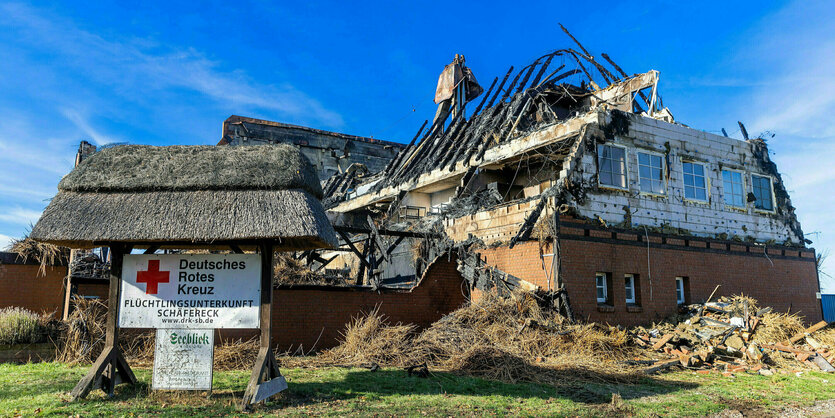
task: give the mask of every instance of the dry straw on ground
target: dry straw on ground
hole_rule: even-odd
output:
[[[443,370],[507,381],[528,381],[557,384],[567,376],[582,377],[594,380],[621,381],[633,379],[630,371],[620,363],[635,353],[626,332],[616,328],[594,324],[568,324],[557,314],[542,307],[531,293],[521,293],[505,299],[489,297],[453,312],[418,334],[412,325],[388,324],[377,309],[351,322],[344,331],[342,344],[319,355],[318,360],[321,364],[362,365],[376,363],[385,366],[405,367],[424,364],[435,370]]]
[[[635,359],[658,359],[659,353],[635,344],[636,335],[648,332],[642,327],[627,329],[594,323],[569,323],[534,293],[519,292],[506,299],[488,295],[478,301],[452,312],[420,332],[414,325],[392,324],[376,309],[354,318],[344,329],[340,345],[313,356],[294,356],[278,352],[282,367],[360,366],[409,367],[423,364],[432,369],[510,382],[531,382],[561,385],[577,379],[613,383],[635,382],[643,377],[643,366],[629,365]],[[104,344],[105,305],[97,300],[76,299],[77,306],[66,326],[65,336],[60,342],[58,360],[71,363],[92,362]],[[760,345],[784,341],[805,329],[801,318],[793,314],[770,312],[760,315],[761,320],[751,338]],[[249,370],[257,353],[257,338],[245,341],[227,341],[215,348],[215,368],[219,370]],[[153,358],[153,336],[151,331],[125,330],[119,342],[132,365],[151,365]],[[793,357],[772,352],[763,359],[769,366],[790,370],[806,368]],[[742,297],[726,298],[731,314],[741,313],[747,301],[749,312],[757,312],[756,300]],[[681,316],[652,326],[663,333],[675,330],[683,334],[688,325]],[[822,345],[835,347],[835,329],[825,329],[814,334]]]

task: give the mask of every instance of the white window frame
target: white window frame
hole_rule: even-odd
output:
[[[683,277],[675,277],[676,287],[676,298],[677,304],[681,305],[686,302],[685,298],[684,279]]]
[[[649,150],[641,149],[637,149],[635,155],[636,155],[637,179],[637,186],[641,194],[648,195],[666,197],[667,193],[667,175],[666,177],[667,165],[666,157],[664,154]],[[641,187],[641,171],[640,154],[644,154],[652,156],[660,157],[661,163],[660,169],[661,171],[662,193],[658,193],[651,191],[644,191]],[[654,181],[651,178],[650,181]]]
[[[774,178],[768,175],[755,174],[751,173],[751,192],[754,193],[754,177],[765,178],[769,180],[769,187],[770,191],[771,203],[772,208],[770,209],[757,208],[757,203],[758,202],[754,201],[754,210],[759,212],[768,213],[776,213],[776,200],[774,192]]]
[[[636,296],[636,291],[635,276],[632,274],[628,274],[624,275],[625,283],[624,282],[626,298],[625,299],[627,304],[636,304],[637,297]],[[631,290],[632,297],[630,299],[629,294]]]
[[[598,272],[595,276],[595,280],[596,298],[598,304],[603,304],[607,303],[608,299],[608,277],[607,273],[602,273]],[[597,291],[602,289],[603,297],[602,299],[598,296]],[[602,279],[602,288],[600,283],[599,279]]]
[[[706,203],[709,202],[710,194],[710,179],[708,175],[708,171],[707,164],[702,162],[690,160],[682,160],[682,178],[684,194],[684,199],[690,201],[702,203]],[[705,197],[704,199],[692,198],[688,198],[686,192],[688,186],[685,181],[685,176],[689,175],[684,172],[684,164],[698,165],[702,167],[703,172]],[[688,174],[695,177],[697,176],[694,174]],[[697,189],[694,182],[693,188]]]
[[[722,177],[723,199],[723,204],[727,207],[739,209],[744,209],[746,206],[746,195],[747,197],[746,188],[746,177],[744,172],[740,170],[727,168],[722,168]],[[742,193],[742,205],[738,206],[733,204],[728,204],[724,197],[728,195],[728,191],[725,186],[724,173],[726,171],[731,173],[735,173],[739,174],[741,183]],[[731,195],[733,195],[731,190]]]
[[[628,148],[623,145],[612,143],[606,143],[602,144],[597,144],[597,167],[598,187],[620,190],[628,190],[629,186],[628,152]],[[600,147],[607,147],[605,146],[619,148],[623,150],[624,154],[623,167],[624,167],[623,180],[624,187],[602,183],[600,179],[601,162]]]

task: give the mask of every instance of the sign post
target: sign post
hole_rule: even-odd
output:
[[[131,246],[113,244],[105,348],[90,371],[73,389],[72,395],[75,399],[85,397],[92,388],[100,387],[112,396],[116,385],[123,382],[135,383],[136,379],[118,347],[118,328],[156,328],[157,334],[153,388],[158,389],[183,389],[196,390],[211,389],[214,329],[261,329],[261,341],[258,359],[241,408],[264,399],[286,388],[286,381],[280,375],[272,350],[270,322],[272,294],[272,247],[269,242],[259,243],[260,254],[153,254],[152,248],[142,255],[130,255]],[[183,341],[174,335],[187,337]],[[182,344],[171,344],[172,340]]]
[[[273,276],[272,267],[273,249],[270,242],[262,242],[258,244],[261,257],[260,343],[259,350],[248,385],[241,401],[241,410],[249,410],[253,404],[266,399],[275,394],[287,388],[286,380],[280,373],[274,354],[271,338],[272,290],[272,280]]]
[[[118,339],[118,317],[120,289],[122,281],[121,277],[124,253],[129,253],[132,247],[121,244],[111,244],[111,272],[109,288],[105,346],[101,354],[88,372],[71,391],[71,396],[75,399],[86,397],[93,388],[102,388],[109,396],[113,396],[116,385],[123,382],[133,384],[137,381],[131,369],[127,363],[117,343]]]

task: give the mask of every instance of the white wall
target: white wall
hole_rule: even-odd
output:
[[[599,216],[608,223],[618,224],[624,221],[627,207],[631,214],[631,226],[660,226],[667,224],[672,227],[685,229],[696,235],[712,237],[724,233],[742,238],[749,236],[761,241],[774,240],[781,244],[788,239],[796,243],[800,241],[785,221],[786,215],[764,214],[754,209],[753,203],[747,203],[743,210],[725,207],[723,194],[722,167],[734,168],[744,172],[745,194],[752,191],[750,174],[767,175],[759,170],[752,152],[754,146],[744,141],[717,135],[649,118],[630,115],[629,134],[606,139],[611,143],[627,146],[628,191],[613,191],[589,187],[586,202],[578,208],[581,216],[595,219]],[[665,196],[660,197],[640,193],[638,179],[637,150],[648,150],[663,154],[668,152],[665,143],[669,143],[669,175]],[[709,180],[708,203],[699,203],[684,199],[682,159],[695,158],[706,164],[706,176]],[[596,150],[583,155],[579,168],[584,184],[596,186]]]

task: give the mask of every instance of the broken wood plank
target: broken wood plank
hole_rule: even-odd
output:
[[[795,335],[790,338],[788,342],[784,342],[784,345],[790,345],[794,344],[803,339],[808,335],[817,331],[827,326],[827,321],[821,321],[807,328],[802,332]]]
[[[652,347],[653,350],[658,350],[660,349],[676,335],[673,333],[668,333],[670,334],[666,334],[659,339]]]
[[[775,344],[771,345],[767,344],[763,344],[762,347],[778,351],[786,352],[791,353],[799,353],[813,355],[818,353],[786,346],[779,344]]]
[[[643,372],[646,374],[653,374],[658,372],[680,364],[680,359],[676,358],[677,359],[666,360],[657,362],[652,366],[648,368]]]

